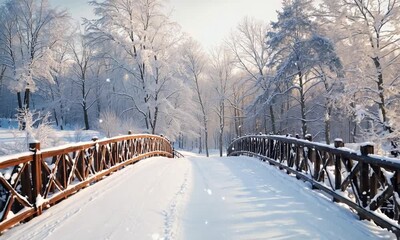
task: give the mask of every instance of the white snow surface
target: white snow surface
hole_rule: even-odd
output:
[[[28,151],[27,143],[32,141],[27,140],[26,132],[21,131],[14,129],[0,128],[0,156],[5,156],[22,152]],[[49,137],[50,146],[46,146],[42,145],[42,149],[45,148],[49,148],[53,146],[61,146],[67,144],[82,142],[91,141],[94,136],[100,136],[100,139],[105,136],[97,131],[89,130],[58,130],[53,135]]]
[[[81,191],[47,210],[40,216],[24,224],[19,225],[4,233],[0,238],[5,239],[138,239],[395,239],[394,235],[368,221],[359,221],[355,213],[346,207],[332,202],[329,198],[315,190],[311,190],[309,185],[283,172],[256,159],[247,157],[204,157],[190,153],[184,153],[185,158],[177,159],[169,159],[161,157],[146,159],[124,169]]]

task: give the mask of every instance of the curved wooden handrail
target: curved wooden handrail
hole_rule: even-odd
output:
[[[29,220],[34,216],[42,214],[42,210],[53,205],[106,176],[128,165],[149,157],[158,156],[173,157],[173,149],[170,141],[161,136],[146,134],[120,136],[101,140],[95,139],[91,142],[64,145],[59,147],[40,150],[40,143],[34,143],[30,145],[31,152],[1,157],[0,158],[0,233],[20,222]]]

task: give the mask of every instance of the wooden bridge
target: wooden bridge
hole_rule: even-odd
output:
[[[42,214],[44,210],[56,204],[83,189],[94,184],[114,172],[145,158],[160,156],[171,158],[175,155],[171,144],[166,138],[152,135],[127,135],[104,140],[95,139],[91,142],[71,145],[54,149],[41,150],[38,143],[31,144],[31,152],[0,158],[0,231],[2,232],[21,222],[26,222]],[[253,135],[235,139],[228,148],[228,156],[245,155],[255,157],[276,166],[284,172],[292,174],[299,178],[311,183],[312,188],[319,189],[328,194],[337,202],[345,203],[359,214],[360,219],[371,219],[378,225],[389,230],[399,237],[399,177],[400,165],[397,160],[373,155],[373,146],[365,145],[358,151],[347,150],[341,141],[335,140],[335,147],[312,142],[310,138],[304,140],[282,136]],[[219,189],[225,189],[236,176],[231,176],[226,173],[230,169],[215,171],[225,166],[226,162],[220,162],[216,159],[204,160],[195,159],[186,169],[197,169],[206,195],[213,195],[209,185],[225,185]],[[196,213],[194,218],[201,218],[199,214],[207,209],[214,209],[213,212],[218,212],[224,205],[213,208],[214,202],[203,201],[190,206],[191,208],[206,207],[200,213]],[[176,199],[186,187],[190,178],[186,173],[181,185],[177,186],[179,195],[174,195],[170,211],[176,212]],[[235,162],[234,158],[228,158],[229,164],[234,164],[236,171],[241,168],[240,162]],[[165,234],[172,238],[171,227],[167,220]],[[217,182],[213,183],[204,180],[208,175],[213,175]],[[229,193],[221,193],[221,198],[226,204]],[[255,170],[243,169],[242,173]],[[267,223],[249,222],[254,225]],[[213,233],[210,229],[201,232]],[[265,198],[256,197],[260,202]],[[165,184],[173,184],[165,180]],[[194,196],[200,194],[194,191]],[[188,224],[189,229],[194,226]],[[225,179],[220,176],[227,175]],[[275,235],[262,235],[271,237]],[[248,184],[254,185],[255,181]]]
[[[100,180],[104,177],[126,166],[134,163],[142,159],[157,156],[173,157],[173,150],[171,144],[166,138],[152,135],[128,135],[99,141],[95,137],[92,142],[70,145],[59,148],[40,150],[40,143],[30,143],[30,153],[19,154],[0,158],[0,214],[0,232],[5,230],[20,222],[26,221],[35,216],[42,214],[43,209],[46,209],[82,189]]]

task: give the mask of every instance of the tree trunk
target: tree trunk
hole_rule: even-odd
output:
[[[377,84],[379,95],[380,102],[378,104],[379,110],[381,114],[382,118],[383,119],[380,119],[383,129],[384,132],[389,134],[393,132],[393,130],[389,123],[386,111],[386,108],[384,92],[382,67],[380,61],[379,57],[374,57],[373,60],[374,64],[376,68],[377,76],[378,79]],[[391,140],[390,142],[394,150],[390,153],[396,157],[400,154],[398,149],[397,151],[398,145],[397,141]]]
[[[208,136],[207,121],[207,117],[206,113],[205,108],[202,97],[201,96],[199,84],[197,76],[195,76],[196,91],[197,93],[198,98],[202,112],[203,116],[203,122],[204,128],[205,140],[204,138],[205,144],[206,156],[209,157],[208,144]]]
[[[56,110],[54,107],[53,112],[54,117],[56,124],[56,126],[59,126],[59,123]]]
[[[88,112],[86,108],[86,103],[84,103],[83,106],[84,120],[85,126],[85,130],[89,130],[90,129],[88,116]]]
[[[199,141],[199,154],[203,153],[202,152],[202,134],[200,130]]]
[[[356,142],[357,130],[357,125],[358,124],[354,123],[354,126],[352,134],[352,142],[355,143]]]
[[[22,100],[21,92],[17,92],[18,106],[18,111],[21,111],[22,111],[24,106],[23,107]],[[20,128],[20,130],[25,130],[26,128],[26,122],[22,120],[23,121],[18,123],[20,124],[18,124]],[[20,113],[22,112],[18,112]]]
[[[234,137],[240,137],[241,135],[241,130],[240,132],[241,128],[240,117],[239,106],[233,106],[234,110],[234,124],[235,132],[236,136]]]
[[[89,130],[90,126],[89,125],[88,113],[87,109],[87,105],[85,95],[86,95],[85,92],[85,83],[83,83],[82,90],[83,101],[82,106],[84,118],[85,130]]]
[[[27,109],[31,108],[30,107],[30,89],[26,89],[25,91],[24,98],[24,107]]]
[[[206,152],[206,156],[209,157],[208,142],[208,132],[207,123],[206,116],[204,116],[204,135],[205,133],[204,140],[205,148]]]
[[[220,104],[220,123],[219,140],[219,147],[220,157],[224,156],[223,155],[223,138],[224,129],[225,121],[224,123],[225,116],[224,118],[225,112],[225,108],[223,100],[222,101]]]
[[[387,120],[387,116],[385,106],[385,99],[384,94],[383,79],[382,68],[381,66],[379,57],[374,57],[373,59],[372,57],[375,67],[376,67],[377,77],[377,84],[379,95],[380,102],[378,103],[379,111],[381,112],[383,124],[384,131],[389,130],[387,129],[391,127],[388,124]]]
[[[6,69],[7,68],[3,66],[0,72],[0,102],[2,102],[3,84],[3,81]]]
[[[271,125],[272,133],[275,134],[276,134],[276,128],[275,117],[274,110],[272,104],[270,104],[269,107],[271,121]]]
[[[219,137],[219,147],[220,157],[224,156],[223,155],[223,133],[220,132]]]
[[[156,132],[156,127],[158,115],[158,107],[155,107],[154,119],[153,120],[151,125],[152,129],[152,134],[155,134]]]
[[[60,121],[59,119],[60,129],[63,130],[64,130],[64,107],[62,103],[60,105]]]
[[[22,103],[21,93],[19,92],[17,92],[18,107],[20,109],[22,109],[23,108]]]
[[[331,115],[332,107],[326,107],[325,118],[324,117],[325,131],[325,138],[326,144],[330,145],[331,133],[331,119],[330,121]]]
[[[302,133],[304,139],[308,132],[307,125],[305,110],[306,112],[306,106],[304,92],[303,76],[301,71],[299,67],[298,68],[299,85],[300,101],[301,115]]]

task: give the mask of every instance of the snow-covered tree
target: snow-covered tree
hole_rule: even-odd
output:
[[[94,89],[95,87],[91,80],[90,71],[94,63],[95,53],[95,48],[91,45],[87,44],[83,35],[79,34],[74,41],[70,43],[70,49],[72,56],[72,60],[73,62],[71,68],[74,75],[72,78],[74,83],[78,86],[78,90],[80,93],[80,100],[77,101],[81,105],[82,109],[83,116],[85,128],[86,130],[90,129],[89,115],[88,110],[93,107],[97,100],[97,96],[91,97],[94,93]]]
[[[72,61],[71,56],[71,43],[75,41],[75,35],[73,26],[63,25],[62,28],[65,37],[63,42],[54,47],[53,56],[52,57],[54,61],[51,67],[51,73],[53,82],[43,81],[38,82],[38,93],[44,101],[41,103],[35,105],[51,112],[54,119],[54,123],[62,130],[64,130],[67,119],[67,111],[71,106],[74,98],[67,92],[71,90],[73,82],[70,73]]]
[[[183,47],[182,59],[183,71],[183,76],[190,80],[192,88],[195,92],[195,100],[198,104],[201,110],[201,116],[203,127],[205,148],[207,157],[209,156],[208,141],[209,132],[208,109],[209,104],[205,95],[205,87],[207,64],[207,60],[206,55],[199,44],[193,40],[189,39]],[[200,136],[200,146],[199,150],[201,153],[201,143],[202,141]]]
[[[325,37],[319,34],[315,24],[310,18],[307,12],[307,8],[310,7],[310,1],[304,0],[294,0],[285,3],[282,12],[278,12],[278,20],[272,23],[272,31],[268,32],[268,47],[272,49],[272,55],[270,65],[276,68],[276,73],[273,81],[278,82],[283,82],[287,87],[286,91],[300,108],[300,117],[294,117],[301,122],[303,138],[308,132],[308,123],[319,120],[319,118],[310,118],[309,115],[314,113],[319,106],[316,104],[311,104],[310,100],[315,97],[320,84],[326,80],[326,75],[314,70],[326,66],[329,71],[339,72],[341,68],[341,64],[339,58],[337,57],[333,43]],[[326,115],[324,119],[330,119]]]
[[[44,114],[40,112],[34,110],[32,111],[28,109],[21,109],[17,115],[18,122],[24,124],[25,128],[26,137],[25,138],[25,146],[22,150],[27,152],[29,144],[35,141],[39,141],[43,147],[51,147],[55,136],[55,132],[51,125],[50,118],[50,113],[48,112]]]
[[[389,144],[394,154],[397,156],[400,133],[398,124],[399,120],[399,93],[396,89],[400,87],[398,64],[400,55],[398,43],[400,39],[398,23],[400,19],[400,0],[390,0],[362,1],[358,0],[348,1],[324,1],[321,10],[324,21],[333,29],[335,34],[340,37],[337,42],[338,47],[342,48],[344,53],[352,58],[345,58],[346,75],[352,77],[351,81],[347,81],[346,90],[350,95],[347,99],[351,104],[353,116],[360,116],[361,111],[369,124],[363,125],[364,137],[370,140],[376,140],[380,139]]]
[[[250,89],[250,86],[246,86],[246,82],[242,79],[247,79],[247,75],[243,73],[236,73],[232,79],[229,85],[229,94],[227,100],[229,104],[231,113],[231,117],[233,126],[234,137],[239,137],[243,135],[243,126],[245,115],[245,101],[248,96],[248,89]]]
[[[231,83],[233,77],[234,63],[234,59],[232,54],[226,48],[220,47],[214,50],[211,54],[212,61],[210,74],[210,78],[215,92],[214,111],[218,118],[219,129],[218,134],[218,147],[221,158],[223,154],[224,142],[224,133],[226,116],[226,107],[227,101],[229,94],[229,86]]]
[[[266,34],[269,28],[269,25],[260,21],[247,17],[246,16],[238,25],[235,30],[231,33],[226,41],[227,45],[234,55],[237,69],[244,73],[242,79],[240,91],[243,93],[239,98],[238,89],[234,92],[237,101],[242,101],[246,98],[253,98],[254,105],[251,109],[259,107],[261,110],[255,112],[254,117],[261,115],[262,120],[265,124],[266,120],[265,108],[268,108],[272,132],[276,133],[276,125],[274,107],[274,100],[272,97],[273,88],[267,79],[269,74],[267,65],[269,54],[265,43],[266,41]],[[240,124],[242,118],[239,113],[241,108],[237,105],[232,107],[236,108],[235,116],[236,128],[238,133]],[[256,97],[261,95],[265,96],[269,95],[268,99]],[[232,103],[236,101],[231,101]]]
[[[30,94],[36,90],[37,81],[44,80],[52,82],[51,69],[53,62],[52,53],[56,45],[62,41],[63,37],[63,33],[58,26],[67,22],[67,16],[65,12],[57,10],[51,7],[47,0],[7,0],[2,7],[2,17],[0,28],[2,29],[0,38],[1,44],[4,48],[5,53],[2,58],[5,65],[10,69],[11,80],[9,88],[17,94],[18,100],[18,108],[30,108]]]
[[[117,93],[132,105],[125,109],[125,113],[134,113],[139,115],[142,123],[141,127],[152,133],[163,133],[169,125],[166,121],[165,114],[173,110],[172,102],[179,90],[170,88],[178,81],[175,75],[175,52],[178,46],[178,41],[180,37],[179,30],[175,24],[171,22],[165,12],[162,0],[134,0],[130,1],[118,0],[106,0],[101,2],[95,1],[89,2],[94,6],[97,19],[85,22],[91,44],[109,44],[116,50],[103,52],[104,57],[113,61],[113,65],[124,71],[121,91]]]

